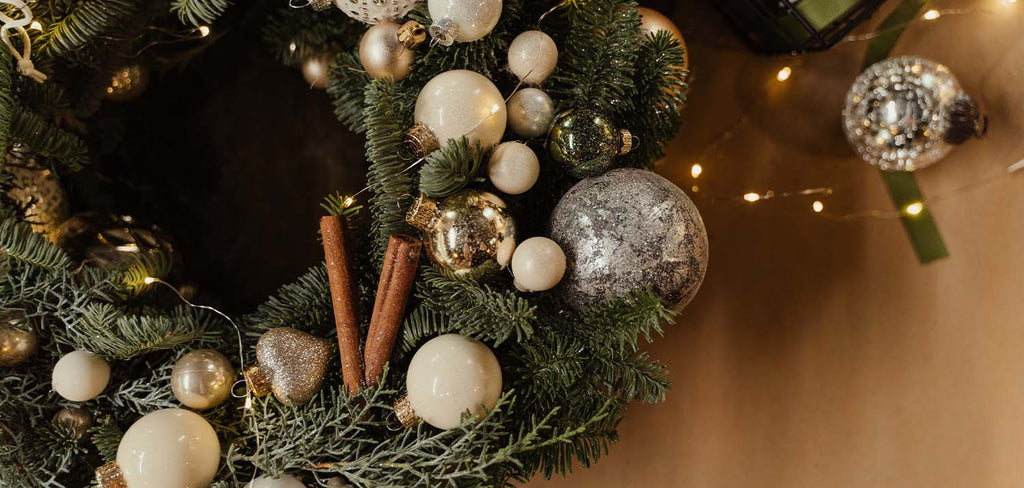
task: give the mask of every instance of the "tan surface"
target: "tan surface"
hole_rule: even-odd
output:
[[[674,388],[665,404],[634,406],[621,428],[622,442],[592,470],[581,470],[567,480],[529,483],[528,487],[1024,487],[1024,262],[1023,173],[953,195],[949,192],[1003,169],[1024,156],[1024,3],[1009,13],[963,15],[914,25],[897,47],[897,53],[915,53],[947,64],[989,111],[993,124],[987,140],[969,142],[946,160],[918,174],[925,196],[945,197],[931,205],[952,257],[924,267],[918,264],[898,220],[828,221],[809,212],[812,199],[766,202],[754,206],[699,202],[711,235],[711,264],[704,288],[682,318],[650,351],[672,369]],[[826,185],[837,187],[837,195],[825,201],[827,210],[892,209],[876,172],[856,158],[841,137],[838,115],[845,91],[857,73],[867,43],[849,43],[828,52],[795,59],[757,58],[736,47],[707,7],[681,5],[675,17],[691,43],[696,76],[687,125],[660,171],[685,187],[690,187],[689,164],[702,160],[701,194],[739,194],[752,189],[794,189]],[[728,129],[763,88],[773,87],[765,103],[748,111],[751,121],[715,154],[700,155],[709,142]],[[998,6],[998,1],[934,1],[934,8]],[[792,81],[782,86],[771,79],[786,62],[795,66]]]

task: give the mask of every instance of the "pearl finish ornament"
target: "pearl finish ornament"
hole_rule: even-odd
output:
[[[432,339],[419,348],[410,362],[407,377],[407,397],[414,414],[429,424],[440,429],[451,429],[460,426],[463,413],[468,412],[479,421],[487,410],[493,409],[499,399],[502,388],[502,373],[496,357],[488,347],[479,341],[456,334],[446,334]]]
[[[285,475],[280,478],[262,477],[258,477],[245,486],[247,488],[305,488],[305,485],[298,479],[289,475]]]
[[[509,141],[499,144],[492,153],[489,160],[488,175],[491,182],[499,191],[511,195],[521,194],[533,187],[539,177],[540,169],[539,159],[530,147],[522,143]]]
[[[147,414],[137,421],[126,431],[119,444],[115,463],[108,463],[97,469],[96,477],[101,488],[205,488],[211,484],[217,472],[220,459],[220,446],[216,433],[212,427],[202,416],[184,409],[164,409]]]
[[[576,110],[571,109],[557,115],[549,132],[548,147],[553,160],[561,164],[573,176],[579,178],[598,175],[612,167],[616,156],[628,153],[632,147],[632,136],[628,130],[619,129],[605,116],[595,111],[582,109]]]
[[[512,271],[515,278],[515,286],[521,291],[533,292],[549,290],[557,285],[562,279],[566,270],[566,256],[557,243],[550,239],[543,237],[533,237],[519,244],[513,256],[512,263]]]
[[[985,123],[976,102],[964,93],[958,82],[948,68],[940,64],[917,57],[900,57],[885,60],[870,66],[855,82],[847,95],[843,116],[843,126],[849,143],[865,161],[885,171],[912,171],[932,165],[943,158],[958,144],[975,135],[979,136],[984,133]]]
[[[551,37],[541,31],[534,30],[524,32],[518,35],[509,46],[508,55],[509,70],[514,74],[525,84],[539,84],[548,78],[557,66],[558,52],[557,46]]]
[[[246,381],[255,396],[264,396],[272,392],[277,400],[283,403],[293,405],[301,405],[309,402],[320,389],[333,348],[330,341],[293,328],[279,327],[265,332],[260,338],[256,347],[256,355],[259,365],[249,367],[243,372]]]
[[[0,367],[13,367],[26,361],[37,353],[39,346],[39,339],[38,335],[27,318],[24,310],[7,310],[0,313]]]
[[[326,89],[329,81],[329,75],[334,59],[333,54],[326,54],[320,54],[312,55],[303,60],[301,67],[301,71],[304,78],[311,88],[322,90]]]
[[[426,254],[436,266],[460,276],[475,276],[500,271],[508,265],[515,249],[515,222],[508,213],[504,201],[492,193],[467,188],[441,201],[422,195],[417,198],[407,214],[408,223],[422,231]]]
[[[405,78],[409,73],[414,60],[414,52],[401,43],[398,36],[399,25],[390,21],[383,21],[369,28],[362,36],[359,47],[359,57],[361,65],[372,78],[380,78],[385,77],[395,81]]]
[[[187,407],[199,410],[211,408],[221,404],[230,396],[235,377],[235,372],[230,360],[218,351],[207,349],[202,349],[186,353],[176,362],[171,374],[171,390],[177,400]]]
[[[622,168],[579,182],[564,195],[553,211],[551,219],[551,237],[563,249],[570,264],[568,271],[559,288],[562,295],[574,308],[583,311],[595,305],[624,298],[630,293],[649,286],[668,308],[679,310],[686,306],[700,288],[707,267],[708,253],[707,235],[700,214],[685,193],[666,179],[652,172],[630,168]]]
[[[465,135],[472,146],[478,142],[485,151],[500,141],[506,128],[507,116],[505,102],[500,92],[490,80],[478,73],[467,70],[451,70],[435,76],[423,87],[418,96],[414,112],[415,123],[424,125],[431,130],[440,145],[445,145],[448,141],[461,139]]]
[[[462,42],[471,42],[481,39],[492,31],[499,21],[502,11],[502,0],[426,0],[430,18],[434,21],[428,30],[436,42],[445,46],[451,46],[455,41]]]
[[[110,367],[104,359],[90,352],[83,350],[77,350],[62,356],[55,365],[52,375],[52,389],[62,397],[70,401],[83,402],[93,399],[100,395],[107,385],[110,378]]]
[[[507,103],[507,110],[508,124],[513,132],[521,137],[532,138],[541,136],[547,133],[551,126],[554,116],[554,104],[550,97],[543,91],[536,88],[528,87],[516,91],[509,99]]]
[[[352,18],[371,25],[386,21],[393,21],[405,16],[415,5],[416,0],[334,0],[334,4],[347,15]]]

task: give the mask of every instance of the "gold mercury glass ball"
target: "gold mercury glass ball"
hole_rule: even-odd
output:
[[[119,102],[124,102],[133,100],[142,94],[148,85],[150,76],[148,68],[143,65],[133,64],[116,70],[112,75],[110,83],[106,88],[105,93],[105,98],[112,101]]]
[[[221,404],[230,396],[233,383],[235,382],[235,371],[230,361],[224,355],[217,351],[209,349],[202,349],[187,353],[176,362],[171,374],[171,388],[174,395],[182,404],[190,408],[201,410],[211,408]]]
[[[0,367],[13,367],[31,358],[39,350],[39,338],[37,334],[32,328],[23,311],[12,311],[0,312]]]
[[[369,28],[361,39],[359,49],[359,57],[361,65],[372,78],[388,78],[396,81],[405,78],[409,73],[414,60],[414,52],[406,47],[399,39],[398,33],[400,26],[392,21],[383,21]]]
[[[508,266],[516,246],[514,220],[508,212],[505,203],[496,195],[481,190],[467,189],[441,200],[421,195],[414,203],[407,216],[407,221],[423,233],[424,247],[429,258],[438,266],[459,276],[472,276],[499,271]]]

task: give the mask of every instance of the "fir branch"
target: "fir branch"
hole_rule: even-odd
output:
[[[54,341],[92,352],[108,359],[126,359],[155,351],[170,349],[186,344],[212,340],[214,328],[208,315],[184,306],[174,309],[170,314],[162,315],[139,313],[127,313],[108,303],[88,303],[74,316],[70,317],[68,330],[62,334],[54,334]]]
[[[52,56],[62,56],[83,47],[98,36],[110,32],[123,25],[127,19],[137,12],[141,0],[83,0],[72,4],[71,10],[62,13],[58,20],[46,26],[36,49]]]
[[[171,5],[171,11],[177,14],[178,18],[184,23],[190,24],[197,27],[202,25],[211,23],[222,15],[234,3],[230,0],[172,0]]]
[[[372,80],[362,67],[354,53],[350,52],[343,52],[336,57],[336,61],[330,72],[327,90],[328,95],[333,99],[334,111],[336,117],[352,131],[356,133],[366,133],[365,114],[365,89]]]
[[[258,339],[265,331],[278,327],[292,327],[322,336],[334,331],[333,312],[330,295],[328,278],[325,266],[321,264],[310,269],[293,283],[284,285],[252,314],[246,317],[245,333],[247,337]]]
[[[41,156],[52,158],[72,171],[77,171],[89,162],[88,150],[84,142],[79,137],[48,122],[37,114],[18,106],[15,110],[11,125],[11,137],[14,141],[24,144],[33,152]]]
[[[472,183],[484,181],[479,175],[480,171],[483,166],[485,152],[478,143],[471,148],[467,137],[463,137],[459,140],[449,141],[445,146],[427,155],[420,171],[420,177],[419,188],[421,193],[433,197],[444,197],[455,193]]]
[[[112,418],[106,417],[99,420],[97,424],[90,431],[90,439],[92,443],[98,451],[104,462],[110,462],[116,460],[116,454],[120,441],[123,436],[123,432]]]
[[[11,124],[14,114],[14,84],[13,80],[15,75],[14,66],[10,53],[5,49],[0,49],[0,155],[6,154],[10,141],[10,134]]]
[[[0,222],[0,254],[35,267],[52,271],[70,268],[73,264],[71,260],[63,250],[47,240],[41,235],[33,232],[30,225],[9,218]]]
[[[275,10],[269,16],[263,30],[263,38],[265,43],[271,50],[272,55],[282,63],[288,65],[299,63],[310,56],[334,52],[340,46],[355,46],[366,29],[365,25],[348,17],[338,8],[330,8],[322,12],[311,8],[299,8],[283,7]]]
[[[633,100],[634,108],[627,116],[626,125],[637,136],[634,148],[624,159],[628,165],[651,169],[654,162],[664,156],[663,146],[676,136],[682,124],[682,110],[685,104],[688,87],[687,81],[688,71],[683,68],[685,64],[685,47],[679,44],[668,31],[660,30],[645,38],[636,60],[634,79],[637,93]]]

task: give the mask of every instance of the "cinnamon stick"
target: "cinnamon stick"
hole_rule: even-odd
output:
[[[407,235],[393,234],[390,238],[383,265],[365,348],[365,380],[368,385],[374,385],[378,383],[391,356],[404,315],[404,311],[411,294],[422,245],[419,239]]]
[[[357,393],[362,382],[363,366],[360,355],[360,321],[357,294],[352,270],[353,260],[350,255],[347,240],[348,229],[346,220],[340,216],[326,216],[321,218],[320,225],[334,313],[341,361],[343,380],[347,391],[351,396]]]

